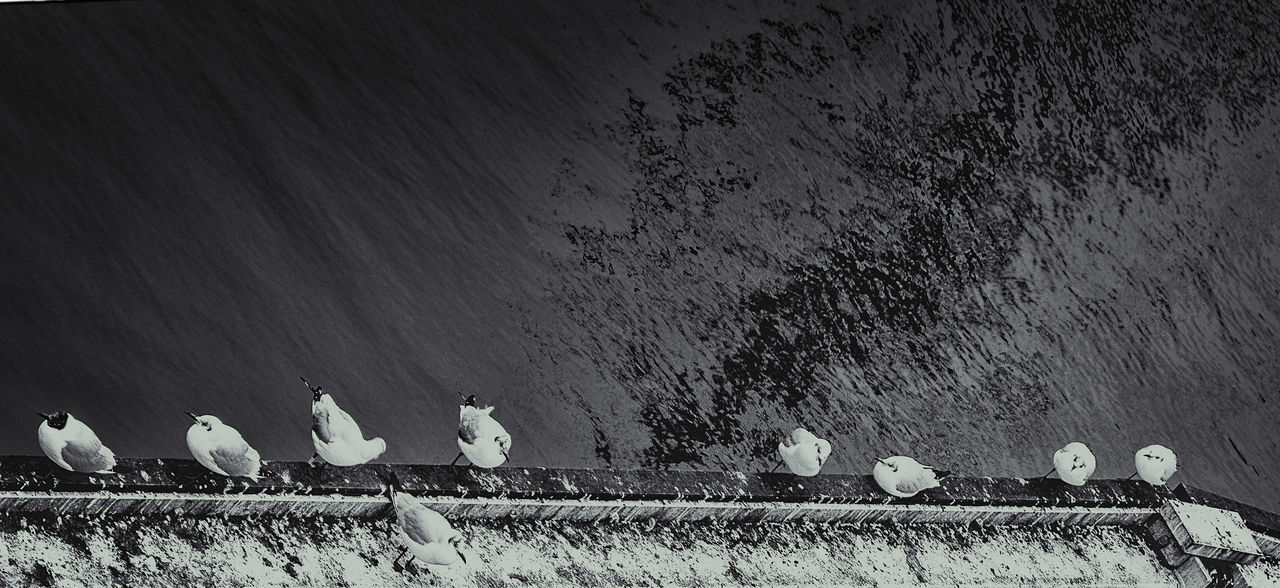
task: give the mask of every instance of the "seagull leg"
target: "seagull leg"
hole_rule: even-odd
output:
[[[458,460],[463,457],[463,453],[460,452],[455,459],[448,465],[452,466],[455,465]]]
[[[1042,477],[1041,479],[1046,479],[1056,470],[1051,470],[1043,476]]]
[[[775,466],[771,471],[770,469],[770,473],[776,472],[783,464],[781,463],[779,463],[775,465]]]
[[[1126,478],[1126,480],[1130,480],[1137,476],[1137,472],[1135,470],[1135,473]]]
[[[319,455],[317,451],[308,461],[308,465],[314,468],[319,467],[326,465],[326,463]]]
[[[405,546],[397,557],[393,560],[392,569],[398,572],[404,568],[400,564],[400,559],[404,557],[408,552],[408,548],[409,547]]]

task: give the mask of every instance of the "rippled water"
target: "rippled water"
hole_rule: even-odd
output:
[[[297,375],[322,384],[372,432],[388,439],[390,461],[452,460],[457,399],[476,393],[516,435],[513,465],[769,469],[780,432],[800,423],[835,442],[830,472],[866,472],[873,456],[906,452],[968,475],[1043,475],[1060,445],[1082,439],[1099,455],[1099,476],[1127,477],[1135,448],[1159,441],[1179,452],[1182,481],[1275,509],[1280,423],[1280,272],[1277,134],[1280,14],[1270,4],[1210,3],[1158,10],[1125,1],[1017,6],[923,2],[836,9],[826,5],[525,3],[440,7],[404,3],[212,7],[122,3],[6,7],[0,11],[0,154],[0,334],[1,452],[36,453],[34,410],[71,410],[121,455],[184,455],[185,409],[219,414],[271,459],[308,458],[309,395]]]

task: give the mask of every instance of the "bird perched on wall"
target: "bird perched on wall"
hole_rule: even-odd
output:
[[[831,453],[831,446],[829,442],[814,435],[810,432],[803,428],[796,428],[778,445],[778,451],[784,463],[794,475],[809,477],[818,474],[821,468]]]
[[[1096,459],[1087,446],[1079,442],[1072,442],[1057,451],[1053,456],[1054,470],[1063,481],[1071,485],[1080,486],[1093,474],[1096,468]],[[1047,478],[1049,473],[1043,477]]]
[[[66,470],[85,473],[111,473],[116,464],[115,455],[110,449],[103,445],[95,433],[89,427],[65,411],[51,414],[37,413],[44,419],[38,429],[38,439],[44,453],[55,463]]]
[[[317,460],[337,466],[352,466],[366,463],[382,455],[386,449],[386,443],[381,437],[365,440],[359,427],[350,415],[337,406],[331,395],[323,391],[322,385],[313,387],[302,377],[302,382],[311,390],[313,397],[312,411],[313,421],[312,434],[315,451],[310,463],[314,466],[321,464]]]
[[[258,481],[261,464],[258,452],[248,445],[237,430],[223,423],[218,417],[211,415],[198,416],[190,412],[185,412],[196,422],[189,429],[187,435],[187,444],[192,454],[198,462],[215,473],[231,477],[246,477]]]
[[[512,440],[502,425],[490,416],[495,407],[477,408],[475,404],[475,395],[470,395],[460,407],[460,419],[457,442],[461,452],[453,461],[451,465],[464,455],[475,465],[484,468],[491,468],[499,466],[507,460]]]
[[[1177,458],[1173,451],[1168,448],[1158,444],[1154,444],[1138,450],[1135,454],[1136,475],[1145,481],[1153,485],[1164,485],[1171,476],[1177,471]]]
[[[907,498],[914,496],[921,491],[931,488],[940,486],[939,481],[949,475],[950,472],[922,465],[912,458],[904,456],[893,456],[883,460],[877,459],[877,463],[873,469],[873,477],[879,486],[888,493],[896,497]]]
[[[393,568],[398,569],[399,561],[406,553],[412,553],[414,557],[429,564],[440,565],[466,564],[466,559],[459,547],[462,537],[441,514],[421,504],[417,499],[398,490],[398,481],[392,472],[389,487],[390,496],[396,515],[397,533],[405,547],[393,563]]]

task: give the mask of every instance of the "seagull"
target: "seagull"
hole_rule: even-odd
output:
[[[311,460],[312,465],[326,463],[338,466],[352,466],[366,463],[381,456],[386,451],[386,443],[381,437],[365,440],[358,425],[347,413],[337,406],[329,393],[324,392],[322,386],[311,387],[303,377],[302,381],[313,393],[312,415],[313,419],[312,435],[315,452]]]
[[[475,465],[484,468],[494,468],[507,461],[511,443],[511,437],[501,425],[489,415],[495,408],[491,406],[482,409],[475,407],[475,395],[470,395],[460,407],[460,419],[457,442],[461,452],[450,465],[452,465],[464,455]]]
[[[831,446],[828,441],[819,438],[803,428],[796,428],[790,435],[779,444],[778,451],[783,461],[794,475],[809,477],[817,475],[831,452]]]
[[[939,481],[951,473],[943,470],[935,470],[931,467],[922,465],[912,458],[904,456],[894,456],[883,460],[877,459],[877,463],[873,469],[873,476],[878,485],[886,492],[896,497],[907,498],[914,496],[922,490],[940,486]]]
[[[261,464],[258,452],[248,445],[237,430],[223,423],[218,417],[211,415],[198,416],[190,412],[186,412],[196,423],[189,428],[187,435],[187,445],[197,461],[214,472],[228,477],[247,477],[257,481],[260,477],[259,473]]]
[[[1061,479],[1068,484],[1081,487],[1094,472],[1096,468],[1096,459],[1087,446],[1079,442],[1072,442],[1057,451],[1053,456],[1054,470],[1050,474],[1056,471]],[[1049,474],[1047,474],[1042,478],[1047,478]]]
[[[1136,475],[1145,481],[1153,485],[1164,485],[1171,476],[1176,472],[1177,466],[1176,456],[1172,450],[1159,444],[1153,444],[1137,451],[1135,455],[1135,466],[1137,470]]]
[[[389,487],[391,500],[396,514],[397,530],[404,547],[393,563],[393,568],[398,569],[399,560],[407,553],[411,552],[413,556],[429,564],[441,565],[466,564],[466,557],[458,547],[462,537],[440,513],[423,505],[416,498],[396,490],[398,482],[392,472]]]
[[[36,413],[44,419],[38,430],[38,438],[42,449],[47,456],[58,465],[66,470],[85,473],[116,473],[111,471],[116,465],[115,455],[110,449],[103,445],[97,436],[89,427],[65,411],[51,414]]]

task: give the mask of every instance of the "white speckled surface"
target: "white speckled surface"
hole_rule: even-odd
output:
[[[724,585],[1058,585],[1062,584],[1176,586],[1172,573],[1161,567],[1136,530],[1125,527],[1091,526],[982,527],[959,525],[837,525],[810,523],[727,524],[723,523],[585,523],[525,521],[460,521],[469,565],[443,568],[420,565],[409,571],[395,571],[390,564],[399,551],[387,520],[282,517],[232,518],[190,518],[169,515],[148,517],[0,518],[0,539],[9,554],[0,558],[0,585],[132,586],[219,585],[226,586],[407,585],[493,586],[519,584],[562,586],[641,585],[719,586]],[[1253,574],[1274,574],[1274,561]]]

